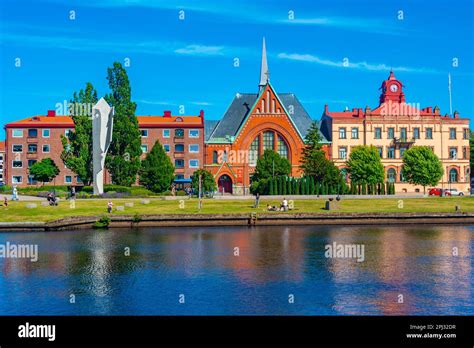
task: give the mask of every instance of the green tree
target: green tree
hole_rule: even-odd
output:
[[[271,179],[269,182],[269,193],[270,195],[274,195],[274,180]]]
[[[199,175],[201,175],[201,186],[202,192],[212,192],[216,191],[217,187],[214,177],[209,171],[202,169],[200,169],[195,171],[191,177],[192,181],[192,188],[193,188],[195,192],[199,192]]]
[[[136,104],[131,101],[131,88],[125,68],[118,62],[114,62],[113,67],[107,69],[107,79],[111,93],[104,98],[115,110],[113,130],[113,139],[108,152],[106,160],[106,165],[112,177],[113,183],[124,186],[130,186],[135,182],[137,174],[140,168],[141,142],[141,137],[136,116],[135,117]]]
[[[169,190],[174,177],[174,167],[161,144],[157,140],[153,147],[141,164],[141,167],[139,171],[139,178],[140,184],[144,186],[148,189],[156,193],[160,193]]]
[[[45,158],[40,161],[32,165],[29,169],[29,174],[32,175],[33,179],[39,182],[43,183],[52,181],[59,173],[60,171],[54,161],[50,158]]]
[[[257,162],[254,174],[252,178],[254,180],[266,179],[274,177],[286,176],[291,173],[291,165],[287,158],[282,157],[276,152],[272,150],[265,150],[263,156],[258,159]],[[279,194],[281,191],[281,187],[279,187]]]
[[[441,178],[443,174],[443,168],[439,159],[429,146],[414,146],[404,152],[402,170],[407,181],[412,184],[418,185],[422,185],[425,193],[426,193],[426,185],[435,186]]]
[[[383,182],[385,175],[383,166],[379,155],[378,150],[375,146],[360,145],[353,149],[347,162],[348,167],[348,171],[350,174],[351,180],[360,184],[373,184]]]
[[[97,93],[92,84],[88,82],[85,88],[80,90],[79,93],[74,92],[73,97],[69,102],[74,105],[74,109],[86,110],[86,113],[72,113],[71,116],[74,123],[74,130],[69,132],[67,137],[61,135],[61,139],[63,150],[61,154],[61,158],[66,166],[79,176],[84,185],[90,185],[93,179],[93,173],[92,160],[93,154],[92,125],[91,113],[92,107],[98,102]]]

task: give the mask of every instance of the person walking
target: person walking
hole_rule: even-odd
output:
[[[260,194],[257,192],[256,194],[254,208],[258,208],[259,206]]]
[[[13,187],[12,195],[12,199],[10,200],[14,201],[18,201],[18,192],[17,187],[15,184]]]
[[[107,210],[109,214],[112,212],[113,206],[113,202],[111,201],[109,201],[107,205]]]

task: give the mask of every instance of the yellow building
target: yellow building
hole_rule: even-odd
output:
[[[465,193],[469,192],[470,185],[469,158],[469,119],[460,117],[456,111],[452,117],[448,115],[442,116],[438,107],[427,107],[422,109],[416,104],[406,103],[402,83],[394,77],[394,73],[390,72],[389,78],[382,83],[379,106],[372,111],[369,107],[347,110],[340,112],[330,112],[326,104],[321,123],[321,131],[332,144],[329,156],[344,173],[346,162],[354,146],[361,145],[373,145],[378,148],[386,174],[386,181],[395,183],[396,192],[423,192],[423,187],[409,184],[403,179],[402,160],[404,151],[414,145],[431,147],[442,163],[444,170],[444,175],[437,187],[456,189]]]

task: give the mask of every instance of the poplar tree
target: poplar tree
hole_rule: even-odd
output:
[[[131,88],[125,68],[118,62],[114,62],[113,67],[108,68],[107,73],[107,79],[111,93],[105,97],[106,101],[115,108],[113,131],[113,138],[106,159],[106,166],[110,173],[115,184],[126,186],[131,186],[136,180],[137,174],[140,168],[141,142],[141,136],[138,125],[137,119],[135,115],[136,105],[131,99]]]
[[[169,157],[160,143],[157,140],[152,149],[143,161],[139,172],[140,174],[139,180],[141,185],[145,186],[148,189],[156,193],[161,193],[170,189],[174,176],[174,167]],[[213,184],[215,183],[211,174]]]

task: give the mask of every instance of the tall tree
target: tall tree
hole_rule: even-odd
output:
[[[348,167],[348,171],[350,174],[351,181],[360,184],[376,184],[384,181],[385,176],[384,169],[377,148],[374,146],[361,145],[354,147],[347,162]]]
[[[92,84],[88,82],[85,88],[80,90],[79,93],[75,92],[74,93],[70,103],[74,105],[74,110],[78,110],[88,111],[85,113],[72,113],[71,116],[75,126],[74,130],[70,131],[67,137],[61,135],[61,141],[63,146],[63,150],[61,154],[61,158],[66,166],[76,173],[85,185],[91,185],[93,173],[92,166],[92,121],[90,113],[92,106],[98,102],[97,93]]]
[[[156,193],[161,193],[170,189],[174,176],[174,167],[169,157],[160,143],[157,140],[152,149],[143,161],[139,172],[140,174],[139,180],[141,185]]]
[[[130,186],[135,182],[138,171],[140,167],[141,143],[141,137],[136,116],[135,115],[136,105],[131,99],[131,88],[125,68],[118,62],[114,62],[113,67],[108,68],[107,78],[111,92],[105,98],[108,103],[113,106],[115,112],[113,130],[113,139],[108,152],[106,160],[106,166],[110,173],[115,184],[126,186]]]
[[[32,165],[29,169],[29,174],[32,175],[34,180],[45,183],[45,182],[49,182],[55,178],[59,174],[60,170],[55,163],[51,158],[45,158],[40,161]]]
[[[201,186],[202,192],[212,192],[216,191],[217,187],[213,174],[208,171],[203,169],[200,169],[195,171],[191,177],[192,181],[192,186],[195,192],[199,192],[199,175],[201,175]]]
[[[276,152],[272,150],[265,150],[263,156],[258,159],[254,174],[252,178],[253,180],[257,180],[266,179],[274,177],[287,176],[291,173],[291,165],[287,158],[282,157]],[[277,183],[281,186],[281,182]]]
[[[426,193],[426,185],[435,186],[443,176],[443,168],[439,159],[429,146],[414,146],[404,152],[403,161],[403,172],[406,179],[409,183],[417,185],[422,185],[425,193]]]

